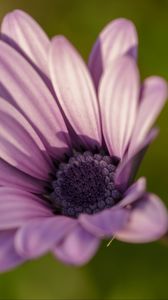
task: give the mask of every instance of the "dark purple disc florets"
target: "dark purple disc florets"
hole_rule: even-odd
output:
[[[106,155],[98,154],[93,154],[89,151],[85,151],[83,154],[76,152],[74,156],[70,158],[67,163],[61,163],[57,172],[56,173],[56,178],[52,183],[54,191],[53,190],[52,197],[53,205],[56,211],[61,214],[72,217],[77,218],[79,214],[84,213],[89,214],[93,214],[102,210],[106,208],[109,208],[116,204],[121,198],[121,194],[116,186],[114,181],[115,173],[119,160],[117,157],[111,157]]]

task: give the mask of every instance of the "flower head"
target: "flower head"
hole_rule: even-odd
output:
[[[149,77],[141,85],[136,61],[137,51],[137,35],[134,25],[128,20],[118,19],[110,23],[100,34],[92,50],[87,67],[79,54],[65,37],[57,36],[50,41],[38,24],[24,12],[17,10],[6,15],[1,25],[0,58],[0,223],[0,271],[7,270],[26,260],[37,257],[48,251],[53,252],[56,257],[66,263],[81,265],[87,262],[95,253],[102,239],[111,237],[128,242],[146,242],[158,239],[167,231],[167,210],[158,197],[145,191],[145,179],[141,178],[134,183],[133,180],[145,150],[156,136],[157,130],[151,128],[162,108],[167,97],[167,83],[160,77]]]

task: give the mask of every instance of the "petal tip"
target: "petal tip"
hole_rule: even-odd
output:
[[[55,36],[51,39],[51,43],[55,45],[59,43],[59,44],[66,43],[70,43],[67,38],[63,35],[59,34],[61,35],[57,35]]]

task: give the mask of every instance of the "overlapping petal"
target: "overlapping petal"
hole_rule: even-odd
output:
[[[129,156],[133,155],[141,144],[143,142],[152,126],[162,109],[165,103],[168,96],[168,87],[166,81],[159,77],[148,77],[144,82],[142,88],[142,92],[140,104],[138,109],[138,113],[135,126],[131,140],[131,141],[128,152],[128,156]]]
[[[167,232],[168,226],[168,216],[167,211],[164,205],[160,199],[156,195],[152,194],[147,194],[138,201],[133,205],[131,212],[129,221],[123,230],[119,231],[116,235],[117,239],[127,242],[138,243],[143,243],[147,242],[154,241],[160,238]]]
[[[57,217],[43,218],[39,219],[28,222],[18,231],[15,240],[15,245],[18,252],[24,257],[29,258],[36,257],[43,254],[51,249],[57,243],[65,237],[74,226],[76,222],[74,219],[63,216],[55,216]]]
[[[29,176],[29,175],[22,172],[18,169],[5,162],[4,160],[0,159],[0,184],[1,186],[12,187],[20,188],[20,189],[35,193],[43,193],[45,184],[45,182],[37,179],[34,177]]]
[[[128,188],[124,195],[122,200],[116,205],[120,207],[124,207],[128,206],[133,203],[137,200],[141,198],[144,194],[146,189],[146,179],[143,177],[142,177],[139,179],[133,184]]]
[[[46,150],[40,139],[36,133],[26,119],[11,105],[7,101],[0,98],[0,116],[1,114],[0,123],[0,155],[3,160],[22,171],[28,174],[41,179],[48,179],[48,174],[51,170],[52,166],[50,159],[46,152]]]
[[[93,144],[101,144],[101,134],[99,112],[97,100],[92,80],[85,64],[81,57],[66,38],[62,36],[56,36],[52,41],[51,49],[50,54],[50,70],[52,82],[59,101],[62,108],[71,125],[75,131],[86,145],[92,144],[91,139],[93,142]]]
[[[88,232],[80,226],[78,225],[72,230],[71,231],[64,240],[54,247],[53,251],[57,258],[61,260],[65,263],[73,265],[82,265],[86,263],[90,260],[97,250],[99,245],[99,239],[98,239],[93,235]]]
[[[18,254],[15,249],[14,244],[14,238],[16,231],[14,230],[6,230],[4,231],[0,231],[0,272],[9,271],[7,270],[11,269],[24,262],[24,259],[20,256]]]
[[[102,78],[100,85],[99,93],[101,114],[102,121],[103,133],[108,149],[111,155],[116,155],[121,158],[122,158],[128,146],[129,141],[135,125],[135,120],[136,120],[140,86],[139,85],[139,75],[138,70],[136,64],[134,60],[130,58],[125,56],[118,59],[113,62],[106,70]]]
[[[8,91],[11,96],[8,101],[12,102],[19,111],[21,111],[39,135],[49,153],[56,157],[65,152],[69,144],[69,135],[63,118],[55,101],[47,87],[34,69],[24,58],[8,45],[0,41],[0,81],[4,88]]]
[[[52,212],[47,206],[43,205],[42,201],[36,196],[32,194],[25,191],[20,190],[16,188],[4,187],[0,187],[0,230],[2,230],[20,227],[28,221],[34,219],[42,218],[52,216]]]
[[[125,54],[129,54],[136,59],[137,53],[138,40],[136,30],[134,24],[130,21],[126,19],[121,18],[113,21],[107,25],[99,35],[94,45],[89,58],[89,67],[96,87],[98,90],[98,85],[102,74],[111,62],[113,60]]]
[[[110,208],[112,209],[107,209],[102,211],[102,212],[91,215],[83,214],[79,217],[79,221],[82,226],[89,232],[100,238],[110,237],[111,236],[115,234],[115,232],[123,228],[128,220],[129,214],[130,213],[126,210],[121,208]]]
[[[117,170],[116,177],[116,183],[123,186],[126,189],[133,181],[137,172],[141,161],[146,151],[149,146],[157,136],[158,134],[158,130],[157,128],[153,128],[146,137],[143,141],[142,143],[132,156],[130,157],[126,155],[120,165]]]
[[[15,10],[12,12],[7,14],[4,18],[1,25],[1,31],[4,36],[5,40],[10,43],[10,45],[15,47],[18,46],[28,58],[30,58],[35,65],[45,74],[48,75],[49,71],[48,70],[48,52],[50,44],[49,39],[46,34],[35,20],[30,16],[26,13],[20,10]]]

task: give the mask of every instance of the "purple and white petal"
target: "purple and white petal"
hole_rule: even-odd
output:
[[[0,42],[0,81],[6,91],[8,91],[11,97],[6,99],[8,101],[12,103],[26,118],[37,132],[49,153],[55,157],[55,158],[64,153],[69,145],[69,135],[63,118],[55,100],[45,84],[38,74],[26,60],[11,47],[3,42]]]
[[[45,182],[37,179],[26,174],[14,167],[4,161],[5,160],[0,159],[0,185],[2,186],[18,188],[24,190],[34,193],[40,194],[38,193],[41,193],[41,195],[44,191]]]
[[[48,174],[52,169],[52,164],[50,159],[46,152],[46,150],[40,139],[27,120],[23,116],[20,112],[19,112],[10,104],[7,101],[0,98],[0,153],[0,157],[8,163],[22,171],[39,179],[48,179]]]
[[[48,75],[49,72],[48,67],[48,52],[50,44],[49,39],[46,34],[35,20],[30,16],[26,13],[20,10],[14,10],[6,15],[3,20],[1,27],[1,31],[3,35],[3,39],[7,41],[12,47],[18,47],[44,74]]]
[[[14,238],[16,231],[14,230],[6,230],[4,231],[0,231],[0,272],[4,272],[9,270],[24,262],[26,260],[17,254],[17,253],[14,247]]]
[[[123,54],[128,54],[135,58],[137,57],[137,52],[138,40],[136,30],[134,25],[131,21],[121,18],[122,19],[117,19],[108,24],[99,35],[94,45],[89,58],[89,68],[93,77],[96,88],[98,88],[100,78],[102,74],[106,68],[111,62],[113,60],[120,56],[125,55]]]
[[[20,190],[16,188],[4,187],[0,187],[0,230],[2,230],[14,228],[21,226],[27,222],[27,221],[39,218],[44,218],[51,217],[53,216],[52,211],[44,204],[43,206],[42,200],[38,197],[28,192]]]
[[[140,102],[138,112],[136,123],[133,133],[128,151],[128,156],[132,156],[141,144],[146,137],[149,131],[156,119],[160,113],[165,103],[168,96],[168,88],[167,84],[165,80],[159,77],[148,77],[144,82],[142,88],[142,93]]]
[[[117,206],[122,207],[126,207],[133,203],[137,200],[141,198],[144,194],[146,189],[146,179],[143,177],[142,177],[139,179],[133,184],[128,188],[124,195],[122,200],[117,204]]]
[[[157,128],[153,128],[146,137],[145,139],[136,151],[133,156],[129,158],[127,155],[124,158],[117,170],[116,179],[116,183],[123,186],[123,188],[125,188],[126,189],[133,181],[137,172],[142,159],[143,159],[145,153],[149,146],[157,136],[158,134],[158,130]]]
[[[123,228],[127,222],[128,221],[129,213],[126,209],[118,208],[110,208],[112,209],[107,209],[93,215],[83,214],[80,215],[79,220],[80,223],[86,230],[99,238],[111,237],[113,235],[119,230]]]
[[[17,250],[23,257],[30,258],[34,258],[43,254],[47,251],[51,250],[55,244],[61,241],[69,232],[73,228],[77,221],[74,219],[63,216],[56,216],[48,218],[43,218],[36,220],[32,220],[31,222],[27,222],[23,227],[19,229],[15,238],[15,246]]]
[[[68,120],[76,133],[86,145],[95,144],[101,145],[101,133],[99,112],[97,100],[92,80],[87,67],[81,57],[76,50],[65,37],[61,36],[56,36],[52,41],[50,55],[50,71],[51,77],[55,91],[61,106]]]
[[[136,63],[133,59],[127,56],[128,57],[124,56],[114,61],[106,70],[101,79],[99,94],[101,114],[102,120],[103,134],[109,151],[111,155],[115,155],[123,158],[125,152],[128,146],[128,144],[134,128],[137,115],[137,111],[139,95],[139,75]]]
[[[168,217],[167,210],[163,203],[156,195],[152,194],[147,194],[135,203],[132,208],[130,214],[130,219],[124,229],[120,231],[116,234],[116,239],[121,240],[125,242],[136,243],[142,243],[154,241],[162,237],[167,232],[168,228]]]
[[[62,242],[58,243],[53,249],[53,253],[55,254],[57,258],[65,263],[73,265],[82,265],[88,262],[93,256],[97,250],[100,242],[99,241],[96,237],[88,232],[78,224],[65,238]]]

